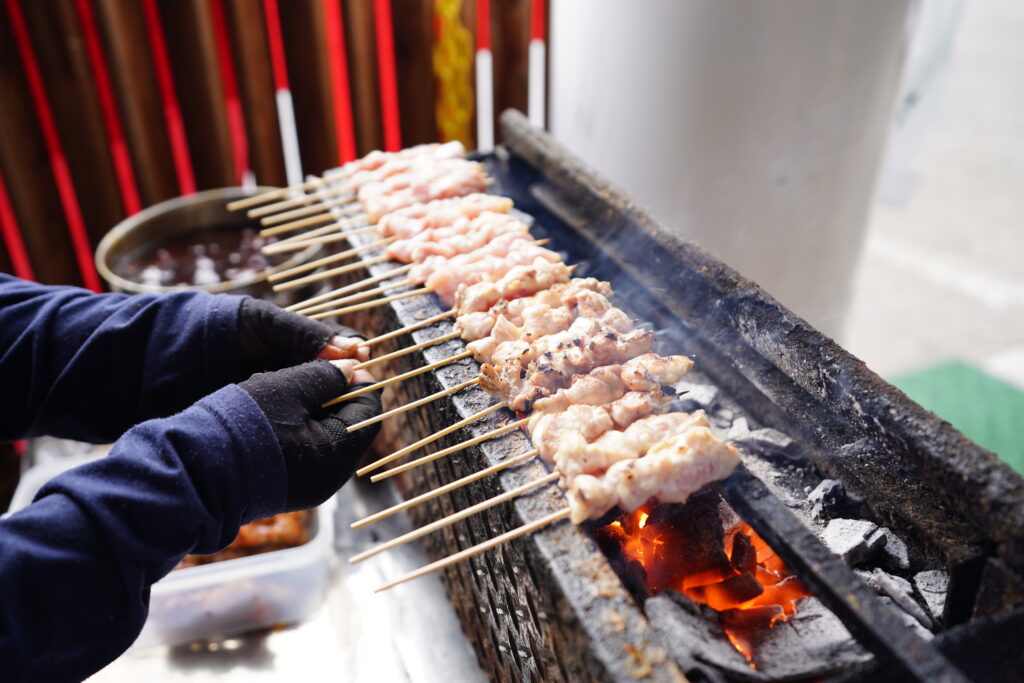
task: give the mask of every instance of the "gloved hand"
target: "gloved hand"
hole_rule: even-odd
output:
[[[263,300],[246,297],[240,305],[237,330],[238,338],[240,377],[245,378],[256,372],[274,370],[291,366],[317,358],[332,360],[350,358],[365,360],[368,356],[368,349],[359,345],[362,336],[351,328],[338,325],[332,327],[321,322],[283,309]]]
[[[319,360],[275,372],[257,374],[239,384],[256,402],[271,423],[283,452],[288,476],[288,491],[285,511],[310,508],[320,504],[335,492],[352,476],[357,464],[379,431],[379,423],[350,433],[346,431],[348,426],[375,416],[381,413],[380,392],[371,392],[326,409],[321,407],[323,403],[375,380],[366,370],[352,371],[356,360],[328,361]]]

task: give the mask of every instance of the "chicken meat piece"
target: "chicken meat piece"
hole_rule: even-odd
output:
[[[609,365],[595,368],[586,374],[578,374],[572,377],[570,386],[559,390],[550,396],[536,402],[533,412],[542,412],[557,413],[567,410],[570,406],[580,404],[600,405],[609,404],[624,397],[628,390],[619,375],[621,369],[620,365]]]
[[[665,386],[674,384],[682,379],[693,366],[693,361],[685,356],[675,355],[666,357],[648,353],[636,357],[625,363],[622,369],[622,379],[632,391],[650,391]]]
[[[480,374],[482,388],[503,398],[513,410],[528,413],[536,402],[568,386],[573,375],[586,373],[595,367],[620,363],[650,350],[655,342],[653,332],[634,330],[625,334],[617,333],[599,320],[578,317],[567,331],[541,338],[532,345],[520,340],[498,344],[491,361],[482,365]]]
[[[514,268],[537,262],[557,263],[559,259],[556,253],[535,245],[528,233],[510,233],[498,237],[485,247],[469,254],[463,254],[447,260],[441,267],[436,269],[424,282],[425,286],[431,289],[447,304],[451,304],[459,287],[500,280]],[[409,272],[409,279],[415,282],[422,273],[415,268]],[[486,252],[493,249],[497,253],[492,256]],[[468,258],[462,260],[462,255]]]
[[[529,340],[566,329],[578,315],[577,301],[581,295],[585,298],[589,295],[603,299],[606,310],[612,307],[607,298],[610,294],[608,283],[591,278],[575,278],[566,283],[560,283],[528,297],[500,301],[489,310],[470,313],[458,317],[456,324],[461,333],[462,338],[468,341],[481,339],[489,334],[497,316],[501,315],[522,329],[524,339]]]
[[[528,226],[508,214],[501,214],[486,212],[474,219],[460,218],[450,226],[427,229],[411,238],[399,240],[389,245],[384,253],[391,258],[406,263],[420,263],[430,256],[439,256],[450,258],[456,255],[477,250],[499,237],[509,233],[516,233],[528,236]]]
[[[457,313],[462,314],[488,310],[501,299],[512,299],[528,295],[548,288],[557,283],[568,281],[571,269],[562,262],[553,262],[543,258],[536,258],[531,265],[517,266],[511,269],[497,282],[483,282],[467,286],[460,286],[456,291],[454,303]]]
[[[560,445],[570,437],[588,443],[614,427],[607,412],[599,406],[583,404],[574,404],[564,411],[553,413],[534,413],[529,420],[528,427],[534,446],[547,461],[553,462]]]
[[[374,224],[385,215],[405,207],[434,200],[462,196],[476,192],[483,192],[487,186],[487,180],[480,165],[472,162],[465,162],[467,166],[447,169],[444,174],[439,176],[397,180],[402,176],[396,176],[381,183],[369,183],[359,189],[358,198],[364,209],[367,219]],[[392,190],[391,186],[397,185],[401,182],[409,182],[408,186],[402,189]],[[446,165],[453,166],[457,160],[449,160]]]
[[[652,498],[664,503],[685,503],[691,495],[710,483],[728,477],[740,462],[738,450],[719,439],[705,426],[696,426],[654,445],[642,457],[615,462],[602,475],[581,474],[573,479],[568,492],[572,522],[577,523],[600,517],[616,506],[628,512],[635,510]]]
[[[333,182],[352,177],[359,172],[376,170],[390,161],[417,159],[440,159],[464,157],[467,152],[461,142],[453,141],[446,143],[430,143],[418,145],[395,152],[386,152],[375,150],[360,158],[346,163],[339,167],[326,171],[323,176],[325,180]]]
[[[670,413],[645,416],[620,429],[609,429],[594,439],[582,440],[570,432],[560,435],[560,440],[551,439],[544,445],[549,449],[547,457],[563,475],[570,488],[576,477],[586,474],[599,476],[616,463],[640,458],[657,443],[683,433],[692,427],[709,425],[702,410],[692,414],[682,413]]]
[[[473,219],[485,212],[500,214],[507,214],[513,206],[512,200],[505,197],[480,193],[473,193],[468,195],[446,199],[440,199],[424,203],[417,203],[390,213],[380,218],[378,222],[378,230],[383,237],[412,238],[424,230],[449,226],[462,219]]]

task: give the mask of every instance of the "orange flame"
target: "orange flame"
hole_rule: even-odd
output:
[[[693,550],[693,536],[681,514],[658,520],[654,506],[648,504],[632,513],[628,513],[601,529],[598,536],[616,543],[626,564],[637,562],[643,567],[647,587],[653,594],[668,589],[674,589],[719,612],[725,633],[729,640],[754,669],[753,647],[749,635],[756,629],[772,626],[796,613],[796,601],[811,594],[764,540],[742,521],[724,531],[723,546],[710,553]]]

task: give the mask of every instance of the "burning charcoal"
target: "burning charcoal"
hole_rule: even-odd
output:
[[[680,382],[673,386],[680,395],[678,401],[680,405],[679,409],[685,412],[693,412],[697,410],[702,409],[710,411],[711,406],[716,402],[718,395],[718,388],[710,385],[691,384],[686,382]]]
[[[748,609],[740,609],[736,608],[724,610],[718,613],[724,626],[735,628],[758,628],[763,627],[784,615],[784,609],[779,605],[764,605]]]
[[[737,533],[733,535],[732,546],[730,557],[730,561],[735,569],[739,572],[748,572],[753,570],[756,563],[756,551],[749,537],[743,533]]]
[[[870,559],[880,548],[885,542],[885,535],[871,538],[878,526],[874,523],[866,520],[832,519],[826,527],[822,536],[822,540],[833,553],[842,557],[849,565],[854,566]]]
[[[909,555],[908,549],[905,543],[888,528],[879,528],[874,535],[881,534],[885,536],[885,541],[882,548],[882,564],[887,569],[897,571],[905,571],[910,568]],[[878,542],[873,535],[868,544]]]
[[[764,590],[760,583],[756,580],[750,571],[714,584],[692,588],[687,592],[693,597],[704,602],[715,609],[723,609],[749,601],[761,594]]]
[[[741,437],[737,438],[734,442],[737,446],[757,455],[765,457],[781,457],[789,459],[795,459],[799,457],[797,444],[791,438],[779,431],[767,427],[749,432]]]
[[[856,574],[869,586],[881,595],[887,596],[907,614],[913,617],[923,627],[929,629],[933,626],[932,620],[915,599],[913,593],[913,588],[910,582],[900,577],[891,575],[877,567],[873,572],[862,571],[858,570]]]
[[[644,599],[651,597],[651,593],[647,586],[647,574],[642,564],[636,560],[631,560],[624,563],[620,563],[617,568],[624,585],[628,591],[639,598]]]
[[[694,660],[712,665],[727,672],[730,680],[767,681],[767,677],[749,667],[746,660],[731,644],[723,632],[718,614],[709,608],[695,603],[687,597],[672,590],[668,590],[644,602],[644,609],[654,630],[664,635],[663,641],[668,645],[673,658]]]
[[[938,623],[941,619],[943,614],[949,582],[949,575],[944,570],[930,570],[918,573],[914,577],[914,584],[922,597],[932,618]]]

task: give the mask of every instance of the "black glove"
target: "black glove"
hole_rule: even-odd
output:
[[[249,377],[254,372],[276,370],[312,360],[320,353],[333,335],[348,336],[362,336],[353,329],[338,325],[329,326],[319,321],[283,309],[263,300],[247,298],[241,302],[238,318],[239,373],[241,378]]]
[[[379,430],[380,423],[348,433],[347,426],[381,414],[380,392],[371,392],[328,408],[321,408],[322,404],[350,390],[344,374],[329,362],[321,360],[271,373],[257,374],[239,384],[257,403],[269,420],[283,451],[288,477],[286,511],[310,508],[320,504],[336,492],[350,477]]]

